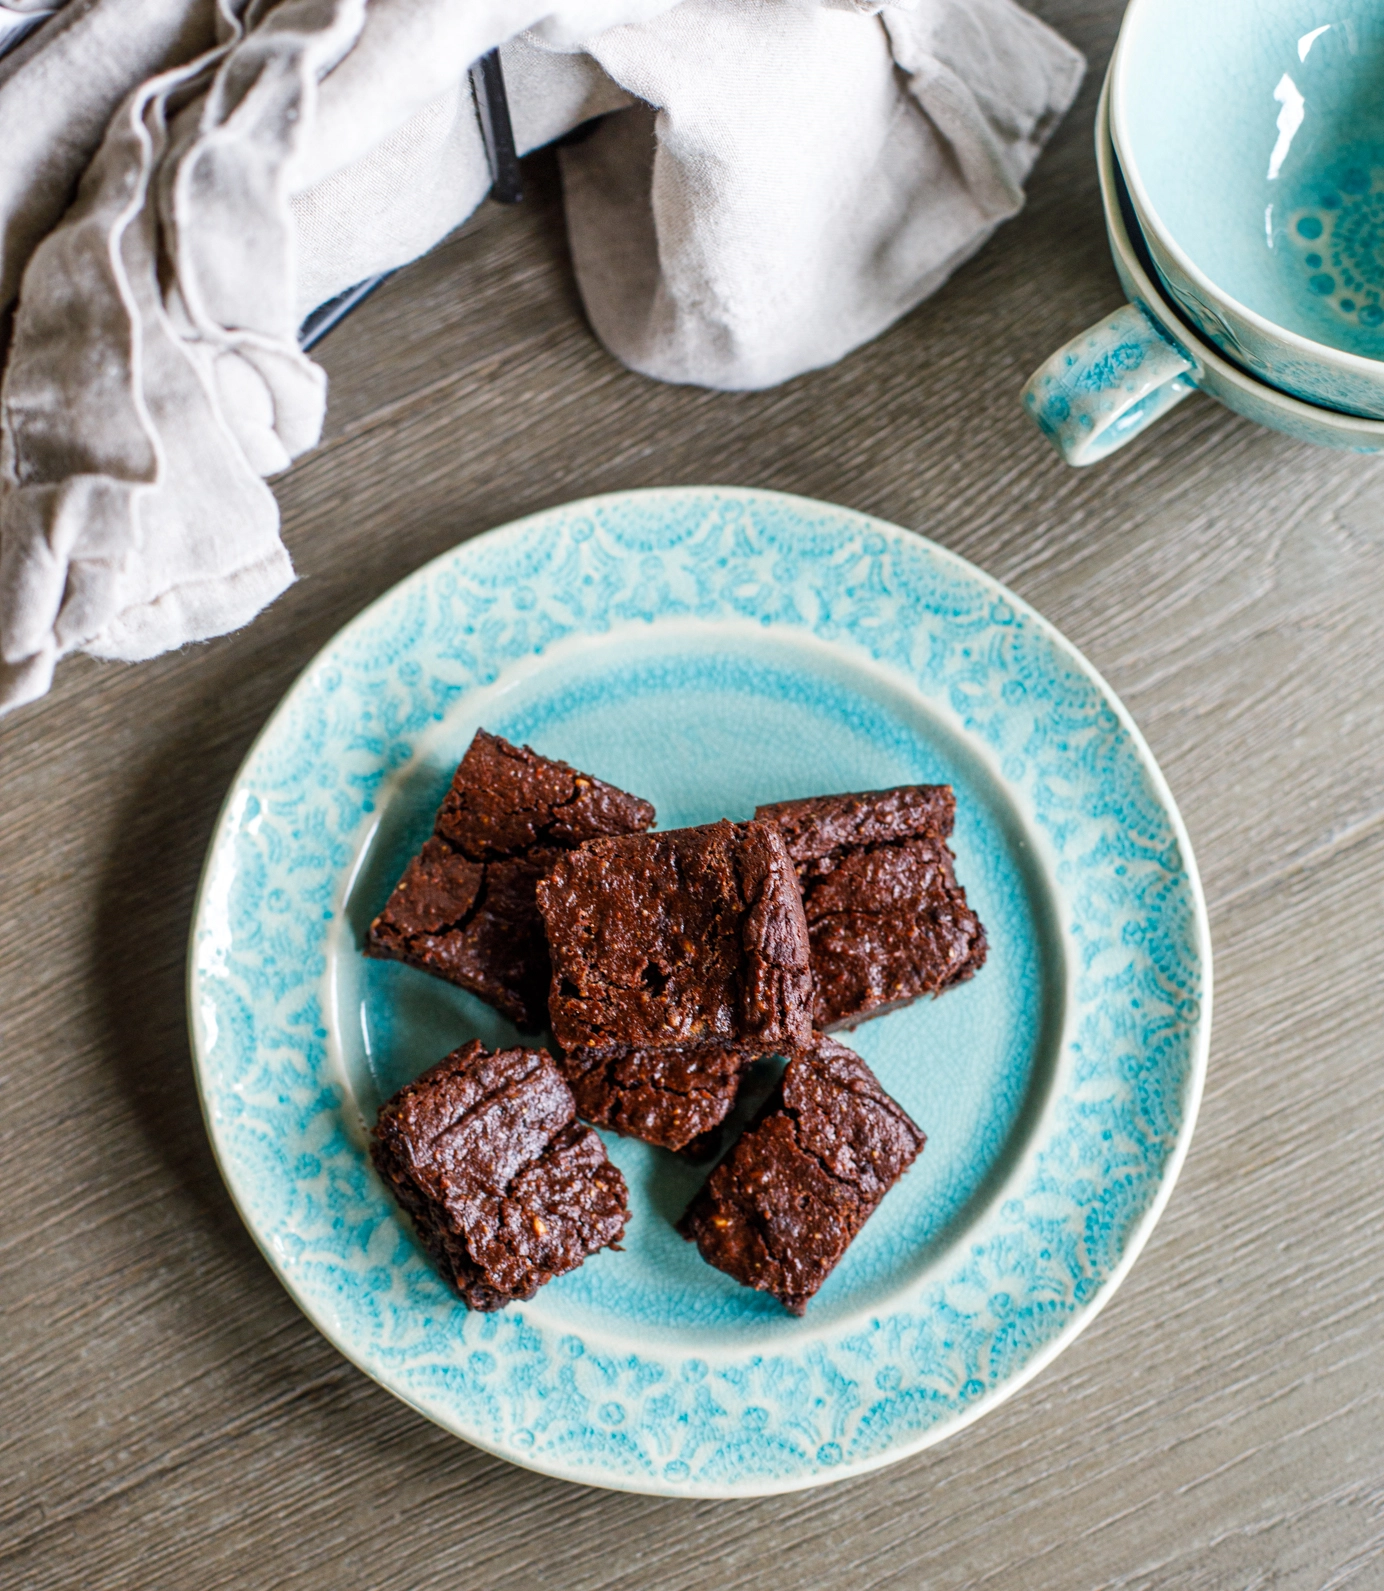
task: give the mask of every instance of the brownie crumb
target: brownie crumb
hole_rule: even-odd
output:
[[[755,817],[779,828],[796,869],[809,930],[815,987],[814,1022],[820,1031],[844,1029],[965,981],[983,965],[988,950],[985,932],[955,876],[954,857],[947,843],[954,824],[955,798],[951,786],[907,786],[889,790],[803,799],[758,807]]]
[[[651,804],[568,766],[479,729],[459,767],[437,816],[434,832],[408,867],[367,934],[365,949],[370,956],[398,960],[466,988],[531,1032],[545,1027],[549,963],[535,896],[537,882],[565,852],[593,837],[646,830],[656,817]]]
[[[696,1243],[703,1258],[743,1284],[772,1294],[793,1314],[801,1315],[887,1192],[921,1152],[926,1138],[898,1103],[885,1092],[863,1059],[844,1046],[823,1036],[814,1052],[795,1057],[754,1121],[693,1200],[677,1226],[680,1234]]]
[[[404,1087],[383,1106],[372,1134],[371,1155],[377,1169],[411,1219],[439,1270],[472,1309],[488,1311],[531,1298],[540,1286],[580,1265],[588,1255],[619,1242],[629,1217],[626,1185],[595,1131],[578,1123],[572,1094],[547,1052],[518,1048],[491,1053],[474,1040]]]

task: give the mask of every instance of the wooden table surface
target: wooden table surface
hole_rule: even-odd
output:
[[[651,1591],[655,1588],[1266,1588],[1309,1591],[1384,1585],[1384,1055],[1384,461],[1307,449],[1195,398],[1112,462],[1078,473],[1053,458],[1017,406],[1021,382],[1050,350],[1120,301],[1103,234],[1090,136],[1097,85],[1118,26],[1118,0],[1046,0],[1037,8],[1090,55],[1092,76],[1033,178],[1028,209],[932,300],[842,364],[763,393],[728,395],[656,385],[618,367],[587,331],[571,281],[553,156],[529,161],[530,200],[516,210],[487,204],[456,236],[394,278],[319,347],[332,384],[326,440],[275,485],[300,583],[245,632],[139,667],[66,662],[51,698],[0,722],[0,1054],[7,1107],[0,1129],[5,1218],[0,1235],[0,1587],[71,1587]],[[868,1477],[779,1499],[692,1503],[599,1492],[525,1473],[445,1435],[356,1371],[300,1315],[242,1228],[219,1179],[200,1120],[185,1032],[183,966],[193,892],[220,798],[261,723],[305,662],[359,608],[432,555],[488,527],[578,495],[657,483],[753,483],[830,499],[920,530],[1004,580],[1063,630],[1113,683],[1154,747],[1189,824],[1210,902],[1218,984],[1209,1082],[1191,1154],[1166,1214],[1130,1278],[1090,1330],[1009,1404],[932,1450]]]

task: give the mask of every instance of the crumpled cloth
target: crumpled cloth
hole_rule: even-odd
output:
[[[74,651],[133,661],[240,627],[293,580],[268,477],[319,439],[326,377],[296,343],[304,313],[359,280],[412,260],[452,230],[482,200],[490,181],[466,68],[500,45],[521,153],[600,116],[591,134],[560,151],[569,231],[579,286],[594,330],[625,364],[656,378],[728,389],[760,388],[830,362],[877,334],[934,289],[1022,204],[1022,181],[1081,81],[1081,56],[1010,0],[681,0],[160,0],[75,0],[0,64],[0,308],[15,307],[0,404],[0,712],[45,693],[58,658]]]
[[[63,0],[0,0],[0,52],[7,53],[51,16],[63,4]]]

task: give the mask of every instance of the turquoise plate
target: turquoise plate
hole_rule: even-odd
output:
[[[831,505],[745,489],[668,489],[623,494],[564,506],[471,540],[418,571],[350,623],[310,665],[266,726],[231,788],[206,863],[189,955],[192,1045],[209,1132],[229,1189],[267,1259],[316,1326],[370,1376],[447,1429],[518,1464],[587,1484],[674,1495],[731,1496],[790,1490],[873,1469],[942,1438],[1016,1390],[1086,1325],[1126,1272],[1166,1201],[1192,1131],[1208,1049],[1211,965],[1205,909],[1186,833],[1162,776],[1125,710],[1080,655],[1028,607],[978,570],[916,535]],[[362,958],[361,933],[424,835],[454,765],[479,724],[649,797],[664,828],[749,815],[758,801],[927,780],[956,786],[958,873],[990,934],[990,960],[971,984],[865,1025],[849,1038],[929,1135],[926,1151],[874,1216],[801,1320],[707,1266],[671,1226],[703,1174],[667,1153],[609,1136],[632,1195],[625,1251],[605,1251],[519,1307],[472,1315],[442,1285],[368,1163],[365,1135],[381,1100],[467,1038],[512,1042],[515,1030],[480,1001],[411,969]]]

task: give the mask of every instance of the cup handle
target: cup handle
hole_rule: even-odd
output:
[[[1023,390],[1023,402],[1031,418],[1067,463],[1082,467],[1096,462],[1119,449],[1195,390],[1194,365],[1163,333],[1139,305],[1125,304],[1058,350],[1035,372]]]

